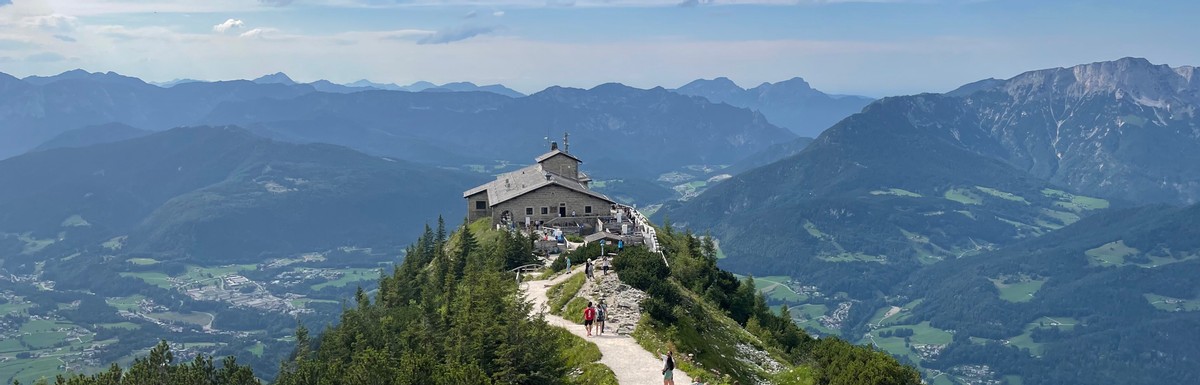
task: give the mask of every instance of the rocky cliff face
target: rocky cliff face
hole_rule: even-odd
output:
[[[1200,141],[1200,121],[1196,113],[1200,100],[1200,82],[1194,81],[1194,67],[1171,68],[1165,65],[1154,65],[1144,59],[1127,58],[1120,60],[1029,72],[966,95],[948,111],[930,111],[914,100],[910,121],[932,130],[949,131],[964,147],[999,158],[1036,177],[1084,191],[1108,197],[1136,202],[1193,203],[1200,199]]]

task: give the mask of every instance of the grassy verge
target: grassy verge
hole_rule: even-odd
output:
[[[562,315],[562,309],[567,305],[570,300],[576,296],[584,283],[586,277],[582,274],[577,274],[571,278],[550,288],[547,292],[548,302],[547,306],[552,314],[558,315]]]
[[[584,320],[583,317],[583,312],[587,305],[588,300],[582,297],[575,297],[570,300],[562,311],[562,314],[557,314],[568,320],[578,324],[582,324]]]
[[[676,351],[678,368],[693,378],[703,378],[708,384],[731,384],[734,378],[751,379],[769,379],[777,385],[812,384],[814,380],[811,369],[791,369],[780,353],[764,347],[760,341],[727,316],[719,309],[702,300],[692,292],[685,290],[672,280],[683,296],[683,301],[689,305],[676,308],[675,313],[680,318],[670,326],[660,325],[650,321],[650,317],[643,316],[633,334],[636,342],[648,351],[659,354],[669,349]],[[771,358],[790,368],[777,373],[768,373],[751,364],[738,359],[741,355],[737,349],[738,344],[759,349],[766,349]],[[687,353],[694,353],[693,363],[684,358]]]
[[[564,329],[558,328],[553,328],[560,341],[569,348],[563,350],[563,358],[569,366],[578,369],[567,380],[567,384],[578,385],[618,385],[616,377],[610,368],[597,362],[601,357],[601,353],[596,345],[570,333]]]

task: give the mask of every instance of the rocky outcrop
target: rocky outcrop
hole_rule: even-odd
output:
[[[619,335],[628,335],[632,334],[641,317],[640,302],[647,297],[647,294],[620,281],[616,273],[611,272],[606,275],[598,271],[594,279],[586,281],[577,296],[583,297],[597,304],[603,302],[607,303],[608,309],[606,320],[606,330],[614,331]]]

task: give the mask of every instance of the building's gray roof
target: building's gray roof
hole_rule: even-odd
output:
[[[547,186],[556,185],[612,203],[616,202],[603,194],[590,190],[581,183],[554,173],[548,173],[542,169],[541,164],[536,164],[514,171],[499,175],[495,180],[463,192],[463,198],[486,191],[489,205],[493,206]],[[546,175],[550,175],[549,180]]]
[[[542,155],[536,158],[536,162],[540,163],[556,155],[563,155],[568,157],[578,162],[582,163],[582,160],[570,154],[557,149],[554,149],[549,152]]]
[[[623,236],[606,232],[604,231],[600,231],[587,236],[584,239],[584,243],[590,243],[598,241],[602,239],[614,241],[624,241]]]

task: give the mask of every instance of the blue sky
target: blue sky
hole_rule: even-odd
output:
[[[75,68],[117,72],[159,82],[182,77],[208,80],[250,78],[282,70],[301,82],[325,79],[343,83],[360,79],[407,84],[415,81],[501,83],[528,93],[553,85],[588,87],[607,82],[620,82],[640,87],[676,87],[696,78],[728,77],[745,87],[800,76],[826,92],[878,96],[949,90],[961,84],[988,77],[1008,78],[1024,71],[1135,56],[1174,66],[1200,64],[1200,50],[1195,49],[1200,1],[1018,0],[694,0],[511,0],[489,1],[427,0],[0,0],[0,71],[18,76],[51,74]]]

